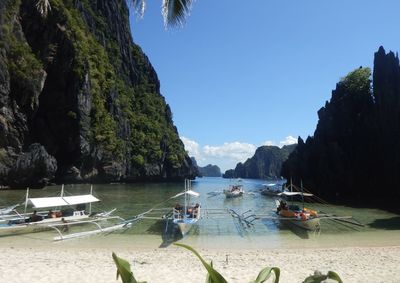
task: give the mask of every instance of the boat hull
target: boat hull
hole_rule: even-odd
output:
[[[197,221],[199,219],[194,218],[192,219],[188,219],[174,220],[174,224],[178,227],[179,230],[181,235],[184,236],[190,231],[193,226]]]
[[[53,229],[51,226],[53,224],[58,224],[62,223],[61,218],[49,218],[38,222],[34,222],[18,224],[11,225],[7,224],[0,224],[0,236],[7,236],[16,235],[46,231]],[[64,217],[65,221],[69,222],[72,221],[78,221],[88,219],[90,215],[81,215],[77,216]]]
[[[236,192],[224,191],[224,193],[227,199],[228,198],[234,198],[243,196],[243,192]]]
[[[294,225],[301,228],[306,230],[313,231],[320,229],[320,219],[318,218],[314,218],[305,220],[299,219],[288,219],[289,222]]]

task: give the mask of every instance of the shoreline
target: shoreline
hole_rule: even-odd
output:
[[[52,246],[44,247],[0,247],[0,269],[8,272],[1,272],[0,277],[1,282],[96,282],[123,282],[115,280],[116,268],[111,256],[112,252],[125,259],[131,264],[132,270],[137,280],[151,282],[188,282],[205,282],[206,271],[198,259],[191,252],[179,247],[173,246],[166,248],[133,247],[129,248],[123,247],[110,249],[106,247],[85,247]],[[400,276],[397,271],[400,263],[400,246],[389,246],[385,247],[352,247],[330,248],[297,248],[245,250],[226,250],[196,249],[207,262],[213,261],[214,267],[230,282],[247,282],[255,279],[262,268],[275,266],[281,268],[281,282],[300,282],[317,270],[325,274],[330,270],[337,272],[344,282],[382,282],[389,283],[400,282]]]

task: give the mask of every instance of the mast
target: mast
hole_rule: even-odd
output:
[[[91,214],[92,210],[92,204],[90,201],[89,206],[89,216]],[[91,196],[93,193],[93,187],[91,183],[90,192]]]
[[[27,187],[26,196],[25,205],[24,210],[24,214],[26,214],[27,207],[28,203],[29,195],[29,187]]]
[[[60,197],[61,196],[62,198],[64,195],[64,184],[62,184],[61,193]]]
[[[304,200],[303,189],[302,178],[301,181],[301,188],[300,186],[301,190],[302,201],[303,207],[303,211],[304,209]]]
[[[184,218],[186,218],[187,206],[187,196],[188,184],[187,186],[188,181],[189,180],[185,179],[185,188],[184,192],[185,190],[184,197]]]

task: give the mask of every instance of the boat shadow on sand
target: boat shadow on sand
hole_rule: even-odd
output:
[[[288,221],[281,221],[277,220],[272,222],[269,220],[267,220],[263,224],[267,226],[267,229],[271,230],[269,229],[284,231],[289,231],[291,232],[298,237],[302,239],[310,239],[310,235],[312,236],[319,235],[315,232],[306,230],[299,227],[293,224]],[[276,227],[271,227],[274,226]]]
[[[381,219],[377,219],[368,225],[369,226],[376,229],[391,230],[400,230],[400,216],[394,216],[396,217]]]
[[[172,244],[173,243],[182,239],[183,238],[176,226],[169,220],[167,225],[165,220],[161,221],[162,220],[158,221],[157,221],[149,227],[146,231],[149,234],[155,234],[159,235],[161,234],[162,243],[160,244],[159,248],[165,248]]]

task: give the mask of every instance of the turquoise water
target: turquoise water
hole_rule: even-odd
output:
[[[243,179],[242,183],[246,192],[244,196],[227,200],[221,191],[234,183],[230,180],[219,178],[199,178],[192,182],[192,189],[200,193],[200,197],[192,201],[202,203],[203,217],[184,239],[175,234],[170,226],[166,231],[166,223],[162,220],[144,220],[137,223],[130,229],[99,236],[94,236],[84,239],[72,240],[66,245],[93,245],[97,246],[118,245],[137,245],[166,246],[175,241],[182,241],[196,246],[216,248],[255,248],[310,247],[396,245],[400,245],[400,216],[395,214],[376,209],[364,209],[339,206],[309,204],[305,206],[327,213],[332,213],[343,216],[350,215],[366,226],[362,227],[326,220],[321,220],[321,229],[320,233],[310,232],[292,226],[273,219],[275,209],[274,198],[259,194],[266,180],[257,180]],[[117,208],[115,214],[127,219],[155,207],[160,208],[170,208],[176,203],[176,199],[167,199],[183,190],[185,184],[181,183],[163,183],[111,184],[94,186],[94,194],[103,201],[92,206],[94,211],[102,211]],[[34,234],[0,238],[0,245],[20,244],[28,240],[48,244],[55,232],[43,232]],[[24,202],[25,191],[0,191],[1,206]],[[266,217],[255,220],[253,226],[244,226],[226,212],[226,209],[232,209],[239,213],[254,214]],[[30,197],[57,196],[60,192],[61,186],[52,186],[39,190],[31,190]],[[71,195],[89,193],[91,185],[68,185],[64,187],[66,193]],[[163,211],[155,211],[152,216],[161,217]]]

